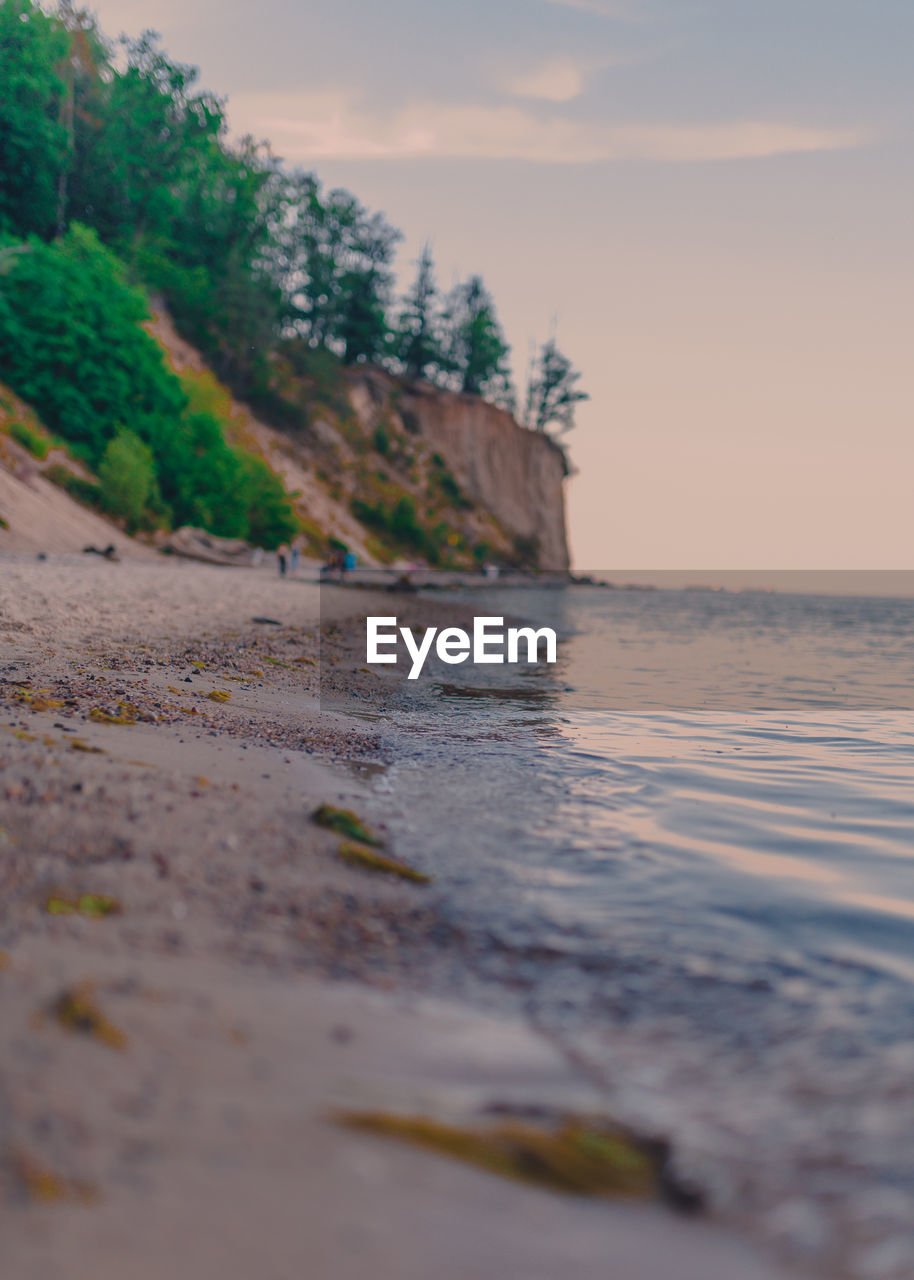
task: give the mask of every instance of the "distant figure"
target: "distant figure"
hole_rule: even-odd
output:
[[[344,554],[341,569],[341,577],[356,567],[357,563],[357,557],[353,552],[348,551]]]
[[[293,573],[298,567],[300,556],[300,548],[297,543],[293,543],[291,549],[290,568]]]
[[[282,544],[277,550],[278,566],[280,577],[285,577],[287,572],[289,553],[289,548],[286,544]]]

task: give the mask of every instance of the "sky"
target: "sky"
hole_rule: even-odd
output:
[[[567,486],[573,562],[581,569],[906,569],[914,552],[914,78],[910,74],[914,5],[906,0],[386,0],[100,0],[93,7],[107,34],[155,29],[173,57],[200,65],[202,84],[226,97],[232,131],[269,139],[288,164],[316,171],[328,186],[345,186],[405,232],[397,263],[405,285],[424,240],[431,241],[442,286],[478,271],[492,290],[522,384],[531,345],[555,333],[590,395],[567,442],[575,473]]]

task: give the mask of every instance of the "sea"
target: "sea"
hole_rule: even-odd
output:
[[[384,712],[382,730],[392,764],[375,778],[376,800],[395,837],[397,853],[434,877],[437,896],[463,937],[478,988],[515,1006],[599,1085],[618,1119],[671,1139],[680,1174],[700,1188],[713,1210],[742,1224],[816,1275],[914,1278],[914,598],[787,591],[593,586],[464,589],[447,595],[473,611],[556,628],[560,641],[556,666],[428,668],[419,682],[404,681]]]

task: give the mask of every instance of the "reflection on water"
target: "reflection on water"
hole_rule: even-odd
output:
[[[850,1274],[914,1276],[914,833],[914,601],[686,592],[612,592],[583,589],[484,596],[486,610],[555,626],[564,637],[559,665],[520,682],[472,670],[403,688],[391,721],[398,762],[387,774],[401,853],[434,873],[465,928],[476,937],[481,969],[523,992],[528,1011],[588,1058],[628,1117],[669,1127],[723,1202],[751,1203],[754,1222],[775,1236],[791,1221],[816,1240],[818,1264],[849,1268]],[[876,1191],[886,1192],[878,1228],[862,1209]],[[884,1271],[866,1270],[869,1245],[883,1248]]]

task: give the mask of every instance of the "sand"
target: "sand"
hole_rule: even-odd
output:
[[[268,571],[221,569],[164,559],[114,564],[88,557],[0,556],[0,1119],[0,1275],[11,1280],[309,1279],[506,1277],[635,1280],[773,1280],[784,1273],[712,1222],[680,1218],[661,1205],[577,1199],[515,1184],[436,1155],[344,1130],[331,1119],[336,1107],[386,1108],[460,1118],[493,1103],[599,1112],[602,1097],[557,1048],[522,1023],[444,997],[466,957],[435,888],[383,880],[338,861],[338,838],[310,821],[316,805],[330,802],[384,820],[367,780],[384,762],[370,722],[320,712],[315,681],[319,610],[341,622],[361,604],[356,594],[277,579]],[[60,1024],[61,997],[89,992],[111,1028],[95,1035]],[[74,903],[84,894],[115,898],[119,910],[101,918],[48,913],[49,901]],[[334,664],[337,693],[349,686],[358,709],[359,676],[342,640]]]

